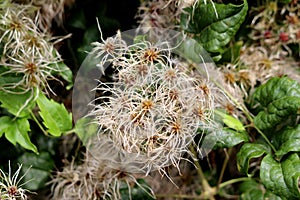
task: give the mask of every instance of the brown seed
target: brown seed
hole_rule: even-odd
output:
[[[37,66],[33,63],[29,63],[25,65],[26,72],[29,72],[27,73],[32,74],[36,72]]]
[[[171,70],[167,70],[165,74],[165,78],[168,80],[174,80],[176,77],[176,72],[174,70],[170,69]]]
[[[249,79],[249,73],[245,71],[241,71],[243,72],[239,72],[239,81],[245,82],[249,81],[250,77]]]
[[[152,62],[156,60],[158,56],[158,52],[157,52],[153,49],[149,49],[144,53],[143,57],[146,61],[147,62]]]
[[[230,114],[234,114],[233,113],[235,109],[235,108],[232,104],[228,103],[225,105],[225,107],[226,111]]]
[[[114,51],[114,45],[113,44],[108,42],[106,45],[105,43],[104,50],[109,53],[113,53]]]
[[[234,84],[236,82],[235,75],[232,73],[228,73],[230,72],[224,74],[225,81],[231,84]]]
[[[172,101],[176,100],[178,97],[178,92],[176,90],[172,90],[169,92],[169,96]]]
[[[209,95],[209,89],[207,85],[206,84],[202,84],[201,86],[200,84],[200,89],[202,90],[205,95]]]
[[[16,196],[18,192],[17,187],[15,186],[10,186],[7,190],[7,191],[10,197],[11,196]]]
[[[181,127],[179,123],[177,122],[173,122],[171,132],[172,133],[178,134],[180,131]]]
[[[205,112],[203,108],[201,107],[199,107],[199,108],[195,110],[195,114],[199,117],[201,121],[204,120],[205,114]]]
[[[14,20],[10,25],[10,29],[15,30],[21,30],[22,28],[21,22],[20,24],[17,20]]]
[[[25,36],[25,40],[26,40],[28,45],[32,47],[36,47],[40,48],[41,46],[40,41],[39,43],[38,38],[28,34],[28,35]]]
[[[153,104],[154,103],[150,100],[146,100],[142,102],[142,109],[148,111],[146,110],[150,110],[152,108]]]

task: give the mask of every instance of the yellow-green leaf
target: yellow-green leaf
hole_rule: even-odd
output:
[[[69,113],[63,104],[60,104],[54,101],[53,99],[49,100],[44,94],[40,94],[37,100],[37,103],[39,107],[40,111],[39,113],[43,120],[43,124],[47,127],[49,133],[54,136],[60,136],[67,131],[71,130],[72,128],[72,117],[71,113]]]
[[[11,119],[10,117],[10,119],[6,121],[7,125],[7,126],[4,132],[5,132],[5,136],[12,144],[16,145],[17,143],[21,145],[22,147],[32,151],[36,153],[38,153],[37,147],[32,143],[28,134],[28,133],[30,130],[30,126],[28,120],[25,118],[21,118]]]

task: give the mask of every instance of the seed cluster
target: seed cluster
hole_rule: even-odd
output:
[[[20,5],[6,1],[11,5],[0,7],[0,30],[1,34],[0,43],[3,44],[3,49],[1,63],[1,69],[0,77],[8,76],[13,77],[18,75],[21,79],[17,82],[14,81],[10,83],[6,81],[4,85],[1,85],[1,89],[11,91],[15,89],[23,90],[23,92],[30,91],[34,87],[51,90],[47,82],[50,79],[55,79],[53,75],[54,73],[58,73],[60,70],[56,64],[62,60],[54,47],[53,39],[45,32],[41,32],[34,20],[30,17],[33,13],[34,6],[30,5]]]
[[[0,171],[0,199],[11,200],[17,200],[15,199],[25,200],[27,199],[27,195],[25,193],[29,191],[27,190],[22,188],[23,184],[20,183],[28,171],[28,169],[23,176],[19,177],[20,172],[22,168],[22,165],[19,165],[19,167],[13,175],[12,172],[10,161],[8,164],[9,168],[8,171],[9,171],[7,175],[1,168]]]
[[[106,135],[113,141],[114,145],[120,147],[124,153],[131,155],[144,164],[139,167],[146,175],[155,169],[165,174],[164,167],[171,165],[178,166],[184,154],[190,154],[189,147],[194,141],[194,137],[199,134],[198,130],[216,126],[213,121],[213,110],[216,106],[215,100],[217,95],[217,89],[210,83],[205,74],[201,74],[201,72],[196,70],[190,70],[187,64],[182,61],[172,52],[171,48],[166,48],[166,43],[155,43],[144,40],[134,44],[128,45],[122,40],[120,35],[116,35],[115,38],[109,38],[107,42],[115,41],[116,45],[120,51],[114,52],[107,52],[110,56],[109,60],[104,53],[106,47],[103,44],[96,46],[92,52],[100,59],[100,63],[111,62],[115,72],[113,75],[113,82],[99,82],[96,90],[102,94],[110,94],[112,95],[99,97],[96,101],[101,103],[96,104],[90,115],[95,116],[95,121],[99,126],[99,137],[104,134]],[[121,50],[119,44],[123,45]]]
[[[251,94],[256,86],[264,83],[272,77],[277,76],[284,76],[286,75],[295,80],[300,81],[300,77],[298,72],[299,62],[292,53],[291,47],[299,49],[300,35],[300,25],[299,21],[300,13],[300,4],[296,1],[291,1],[288,3],[284,4],[274,1],[264,2],[261,5],[253,6],[250,11],[254,16],[249,27],[249,32],[248,36],[252,39],[241,47],[239,57],[233,62],[223,64],[219,68],[223,75],[222,76],[223,82],[221,81],[224,88],[231,94],[242,104],[249,94]],[[237,110],[232,109],[233,107],[230,102],[226,102],[223,107],[230,113],[236,116],[243,118],[243,115]]]
[[[1,52],[0,67],[0,91],[17,94],[31,93],[27,101],[28,102],[35,99],[40,91],[42,91],[46,93],[53,92],[48,83],[49,80],[59,80],[54,76],[61,73],[66,69],[61,67],[62,60],[54,45],[63,39],[62,37],[52,37],[47,31],[47,29],[40,29],[39,19],[43,17],[39,12],[41,8],[34,5],[34,2],[21,4],[16,3],[10,0],[6,0],[0,4],[0,48]],[[21,112],[21,108],[17,114],[17,115]]]

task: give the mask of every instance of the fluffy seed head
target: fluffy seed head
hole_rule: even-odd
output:
[[[115,71],[112,82],[106,83],[101,81],[95,90],[102,94],[112,94],[108,96],[102,96],[95,100],[94,108],[90,114],[95,117],[95,121],[99,126],[99,137],[106,135],[119,150],[135,161],[128,165],[134,164],[138,166],[139,172],[147,174],[156,169],[166,175],[165,167],[171,165],[178,166],[185,153],[190,154],[188,147],[194,143],[194,139],[197,134],[203,134],[198,132],[199,128],[213,127],[217,126],[213,119],[213,110],[217,105],[214,101],[215,95],[219,95],[218,90],[208,79],[206,75],[195,69],[190,69],[172,50],[166,42],[155,43],[144,40],[134,44],[128,45],[121,39],[121,35],[117,35],[116,38],[108,38],[103,42],[119,40],[118,44],[123,44],[123,49],[119,49],[118,54],[113,54],[109,59],[103,59],[109,52],[101,51],[101,62],[112,64]],[[96,53],[102,44],[98,44],[91,53]],[[109,163],[117,163],[119,166],[119,162],[114,161]]]

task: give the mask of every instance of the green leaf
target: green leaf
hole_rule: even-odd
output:
[[[99,31],[97,26],[96,25],[92,25],[94,26],[91,26],[86,29],[85,30],[83,37],[83,41],[81,45],[77,48],[78,55],[77,57],[79,61],[83,62],[87,55],[86,51],[91,51],[92,48],[91,43],[98,40]]]
[[[215,144],[214,148],[229,148],[234,146],[243,142],[247,142],[248,140],[248,136],[246,131],[240,132],[238,132],[228,128],[223,128],[221,132],[220,133],[217,137],[218,139],[216,145]],[[215,137],[214,133],[209,135],[205,137]]]
[[[292,140],[296,139],[300,139],[300,124],[296,125],[298,126],[292,127],[287,127],[283,130],[279,132],[277,132],[279,133],[273,136],[275,137],[272,137],[272,142],[276,148],[280,148],[281,145],[286,142]]]
[[[297,127],[288,127],[276,134],[272,138],[272,142],[274,145],[278,150],[276,153],[276,156],[282,156],[290,152],[300,152],[300,125],[295,126]]]
[[[281,200],[283,199],[279,196],[278,196],[270,191],[268,190],[267,190],[264,195],[264,200]]]
[[[290,140],[282,144],[280,148],[276,153],[277,156],[282,156],[290,152],[300,152],[300,139],[293,139],[295,140]]]
[[[0,87],[4,87],[8,85],[13,85],[19,83],[22,79],[23,78],[22,75],[18,74],[7,73],[7,74],[0,76]],[[4,73],[9,71],[9,68],[5,66],[1,65],[0,66],[0,74]]]
[[[37,103],[39,107],[40,111],[39,113],[43,120],[44,125],[48,128],[48,131],[51,135],[56,136],[60,136],[67,131],[71,130],[72,128],[72,117],[71,113],[68,112],[63,104],[60,104],[51,99],[51,100],[47,99],[45,95],[44,94],[40,94],[37,100]]]
[[[33,144],[31,142],[28,133],[29,130],[30,132],[30,126],[28,120],[24,118],[10,119],[5,118],[5,122],[7,125],[7,126],[5,130],[5,137],[14,145],[16,145],[17,142],[19,144],[26,149],[30,150],[37,154],[38,154],[38,152],[37,147]]]
[[[202,44],[205,49],[210,52],[216,52],[221,53],[225,50],[223,48],[229,43],[231,39],[236,33],[245,19],[247,13],[248,7],[247,1],[244,0],[244,3],[240,5],[229,4],[209,3],[205,3],[201,0],[196,8],[190,7],[185,9],[181,16],[181,22],[180,22],[182,29],[189,33],[193,33],[197,35],[195,39]]]
[[[272,102],[281,98],[286,97],[300,97],[300,85],[298,82],[287,77],[273,77],[264,84],[257,88],[254,93],[252,97],[252,106],[258,106],[257,104],[261,105],[263,107],[261,108],[266,107]]]
[[[297,81],[284,77],[280,78],[276,77],[271,79],[266,83],[257,88],[252,97],[252,107],[257,109],[259,111],[258,115],[254,118],[254,122],[257,127],[263,130],[265,129],[269,129],[287,121],[290,116],[298,114],[300,106],[300,85]]]
[[[300,175],[300,162],[298,154],[291,154],[283,161],[281,163],[273,159],[272,155],[268,155],[264,157],[261,163],[260,177],[262,182],[268,190],[282,197],[289,199],[300,199],[300,192],[298,183]]]
[[[48,181],[51,174],[51,172],[54,168],[54,163],[53,159],[49,153],[47,152],[42,152],[38,155],[31,153],[25,152],[23,155],[18,158],[18,162],[23,164],[22,171],[25,175],[23,181],[28,183],[25,185],[27,189],[32,190],[37,190],[42,188],[45,187],[46,182]],[[25,173],[29,167],[30,168],[28,172],[25,174]]]
[[[245,129],[242,123],[237,119],[229,115],[218,110],[214,110],[215,114],[216,114],[222,118],[222,120],[228,127],[237,131],[245,131]]]
[[[217,110],[214,111],[215,115],[215,120],[225,124],[227,127],[223,128],[217,135],[217,141],[214,147],[215,148],[229,148],[234,146],[240,143],[249,141],[248,140],[248,136],[242,123],[237,119],[221,111]],[[214,141],[215,134],[209,134],[209,135],[205,137],[209,139],[212,141]],[[209,138],[212,137],[214,138]]]
[[[16,93],[9,93],[2,91],[0,91],[0,97],[1,107],[2,107],[8,110],[8,112],[9,112],[17,117],[25,117],[29,115],[30,115],[31,110],[35,107],[36,104],[34,100],[35,92],[29,91],[25,93],[23,93],[16,91]]]
[[[93,124],[89,118],[80,118],[76,123],[74,129],[74,131],[83,143],[85,145],[86,145],[91,136],[95,135],[97,132],[98,125],[94,123]]]
[[[241,200],[263,200],[267,199],[274,200],[280,200],[282,199],[278,196],[269,191],[264,191],[266,190],[263,185],[262,185],[254,180],[255,179],[251,179],[248,181],[242,182],[239,189],[241,194]]]
[[[249,176],[248,171],[250,159],[254,158],[258,158],[267,153],[270,152],[270,151],[267,146],[267,145],[255,143],[245,143],[241,148],[238,153],[237,156],[237,160],[238,168],[241,173],[246,174]]]
[[[6,116],[4,116],[0,118],[0,137],[2,137],[2,136],[5,131],[9,126],[10,121],[11,121],[10,117]]]
[[[73,86],[73,75],[71,69],[63,62],[62,62],[55,64],[57,65],[59,69],[59,73],[57,74],[60,76],[69,83],[66,87],[67,90],[71,89]]]
[[[251,179],[252,180],[246,181],[241,184],[239,189],[242,194],[241,195],[241,199],[244,200],[254,200],[252,199],[259,200],[263,200],[263,192],[260,187],[260,183],[259,185],[255,180]]]
[[[267,106],[266,110],[259,112],[259,113],[254,119],[254,123],[259,129],[263,130],[268,129],[274,127],[282,122],[286,121],[286,120],[289,116],[297,114],[299,112],[300,104],[300,98],[298,97],[289,97],[287,96],[272,102]]]

